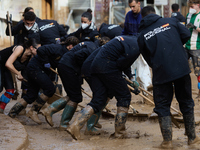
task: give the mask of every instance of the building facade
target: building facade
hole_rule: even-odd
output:
[[[130,9],[128,5],[128,0],[0,0],[0,45],[10,45],[10,37],[5,35],[6,23],[6,15],[8,10],[12,16],[13,24],[15,24],[22,19],[22,15],[25,8],[29,6],[34,8],[35,13],[39,18],[44,19],[52,19],[57,20],[59,24],[69,25],[70,27],[69,33],[75,31],[81,24],[81,14],[89,8],[93,9],[93,19],[98,29],[103,22],[111,24],[120,24],[124,22],[125,16]],[[170,17],[171,11],[171,4],[178,3],[181,9],[182,14],[185,15],[188,13],[187,0],[141,0],[141,6],[143,7],[148,5],[152,5],[156,9],[156,13],[164,17]]]

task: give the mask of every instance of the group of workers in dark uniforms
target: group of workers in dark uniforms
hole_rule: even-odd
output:
[[[19,33],[22,38],[18,38],[16,42],[19,46],[22,42],[26,43],[33,39],[41,42],[31,46],[33,49],[30,54],[35,55],[26,65],[26,77],[20,74],[17,74],[19,71],[15,65],[14,67],[18,72],[14,73],[18,75],[17,78],[22,81],[27,80],[28,84],[27,91],[23,96],[11,109],[8,115],[14,117],[19,114],[22,110],[26,108],[27,104],[33,104],[30,110],[26,115],[38,124],[42,124],[38,117],[38,114],[41,108],[55,92],[55,87],[50,76],[52,72],[50,68],[57,69],[67,95],[67,96],[56,101],[50,107],[55,107],[58,109],[51,112],[51,116],[56,112],[63,108],[65,108],[61,119],[60,128],[67,128],[71,119],[72,118],[78,104],[82,101],[81,86],[81,75],[82,73],[81,68],[88,56],[96,50],[100,51],[101,46],[108,42],[108,41],[121,33],[122,29],[119,25],[108,25],[102,24],[99,33],[96,28],[96,27],[92,21],[92,15],[90,10],[82,14],[81,18],[82,26],[75,32],[68,35],[63,32],[60,32],[59,28],[55,29],[56,25],[56,21],[51,21],[51,23],[47,25],[40,25],[44,22],[50,21],[48,20],[44,20],[36,19],[35,13],[31,10],[25,12],[23,21],[19,22],[18,26],[23,26]],[[122,82],[125,81],[122,77],[122,70],[132,79],[130,68],[129,68],[133,61],[138,57],[139,53],[135,37],[128,37],[131,39],[133,38],[135,42],[131,42],[131,45],[127,45],[127,37],[117,37],[109,47],[112,49],[112,46],[117,46],[120,50],[112,59],[111,63],[114,67],[116,65],[115,61],[120,57],[118,64],[120,68],[117,72],[117,68],[114,69],[113,76],[116,71]],[[108,97],[112,98],[116,94],[114,90],[108,94],[108,87],[104,86],[102,81],[98,80],[98,78],[92,76],[93,72],[87,66],[85,72],[90,72],[90,76],[84,76],[89,84],[93,92],[93,99],[90,103],[94,110],[94,113],[98,113],[105,107]],[[127,87],[125,86],[127,92],[122,95],[123,91],[119,90],[116,92],[120,92],[119,99],[122,106],[123,97],[127,98],[126,107],[130,104],[131,97]],[[53,33],[55,30],[59,34],[58,38],[63,41],[60,45],[55,41],[55,37],[50,37],[49,33]],[[14,27],[14,30],[12,27],[12,35],[18,32],[14,31],[20,28]],[[11,58],[15,51],[12,46],[12,51],[10,54]],[[95,123],[90,120],[90,124],[94,127]],[[134,54],[130,53],[132,48],[135,50]],[[53,125],[52,121],[47,119],[50,125]],[[116,53],[115,51],[111,52],[110,56]],[[112,67],[104,69],[111,71]],[[95,114],[99,120],[100,114]],[[38,95],[40,88],[43,92]],[[104,99],[100,104],[99,99]],[[131,56],[134,55],[134,59],[131,60]],[[120,65],[120,63],[126,64],[126,66]],[[49,117],[45,113],[43,110],[45,117]],[[99,87],[95,84],[99,82]],[[123,63],[127,61],[131,61],[128,63]],[[25,33],[22,36],[20,33]],[[119,56],[124,55],[123,58]],[[96,129],[91,128],[92,131]],[[123,90],[123,86],[119,86],[121,87]],[[95,118],[91,120],[97,120]],[[125,94],[129,93],[129,95]]]
[[[189,145],[197,143],[200,141],[195,133],[194,114],[194,103],[191,94],[191,82],[189,74],[190,72],[186,56],[183,45],[189,39],[190,34],[187,28],[179,23],[176,19],[165,19],[155,14],[154,7],[147,6],[140,11],[143,18],[141,22],[139,36],[130,36],[122,35],[122,28],[118,25],[108,25],[103,23],[98,32],[95,25],[92,21],[92,15],[90,9],[82,14],[81,19],[82,26],[75,32],[68,35],[60,27],[56,21],[48,20],[41,20],[36,18],[33,11],[29,11],[24,14],[23,22],[19,22],[23,27],[25,31],[30,33],[23,37],[24,43],[29,43],[29,45],[23,47],[22,53],[15,58],[22,63],[29,61],[25,66],[28,85],[26,94],[11,109],[8,115],[13,118],[26,108],[27,104],[33,104],[27,115],[36,123],[41,124],[38,114],[43,106],[55,92],[55,86],[52,82],[51,76],[52,72],[51,69],[57,69],[67,95],[55,101],[41,112],[45,117],[49,125],[53,126],[52,115],[62,109],[64,109],[61,119],[60,128],[65,130],[76,140],[81,139],[80,131],[83,126],[87,122],[86,132],[96,134],[99,132],[94,128],[98,121],[100,114],[110,99],[114,97],[117,99],[117,113],[115,119],[115,132],[110,136],[113,138],[124,138],[126,135],[126,129],[125,124],[127,119],[129,106],[131,101],[131,94],[123,75],[125,74],[134,82],[130,67],[141,53],[153,71],[153,85],[155,86],[154,95],[155,107],[154,111],[158,114],[163,140],[160,148],[172,148],[172,130],[170,113],[170,109],[173,93],[173,84],[175,88],[175,94],[179,103],[184,118],[186,131]],[[13,86],[6,86],[8,77],[11,81],[11,72],[18,74],[17,78],[22,81],[26,78],[19,74],[17,67],[13,62],[15,70],[11,69],[5,64],[15,52],[14,46],[0,52],[9,52],[7,60],[1,62],[1,66],[7,71],[1,71],[1,75],[5,73],[4,78],[6,92],[4,96],[9,95],[6,100],[2,95],[0,102],[0,111],[4,109],[6,104],[9,102],[14,90]],[[85,108],[80,111],[71,125],[69,123],[75,113],[78,103],[82,102],[81,86],[83,77],[88,82],[93,94],[92,98]],[[23,59],[27,49],[29,56],[34,55],[34,56]],[[27,19],[27,15],[34,16],[34,19]],[[30,42],[33,36],[35,36],[35,42]],[[177,37],[173,44],[170,39]],[[176,56],[175,52],[179,54],[179,60]],[[58,43],[57,38],[64,42]],[[169,68],[169,58],[172,60]],[[43,89],[42,93],[38,94],[40,89]],[[9,76],[5,74],[9,71]],[[18,42],[18,45],[22,44]]]

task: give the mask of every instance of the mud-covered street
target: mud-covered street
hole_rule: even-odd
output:
[[[157,119],[148,119],[148,117],[133,117],[131,107],[129,111],[129,116],[126,125],[128,136],[126,139],[109,139],[110,134],[114,133],[114,118],[104,115],[99,121],[102,126],[102,131],[101,135],[91,136],[93,135],[84,135],[85,126],[81,131],[82,136],[83,140],[76,141],[65,131],[59,131],[59,125],[61,117],[62,111],[53,115],[54,127],[50,127],[46,122],[44,117],[40,114],[39,117],[42,121],[42,125],[37,124],[27,117],[23,115],[16,117],[16,119],[23,124],[28,134],[28,138],[29,142],[28,145],[27,150],[50,150],[79,149],[99,150],[102,149],[108,150],[112,149],[119,150],[123,149],[130,150],[136,150],[140,149],[145,150],[155,150],[159,148],[154,148],[162,142],[162,138],[159,126]],[[193,149],[197,150],[200,148],[198,146],[194,147],[189,147],[187,144],[187,138],[184,134],[184,127],[183,123],[180,123],[182,129],[179,129],[173,125],[173,144],[176,150],[185,150]],[[142,114],[151,114],[153,110],[153,106],[148,104],[144,104],[143,100],[140,96],[136,96],[132,93],[132,104],[137,111]],[[192,72],[191,74],[193,86],[193,97],[195,101],[195,112],[196,122],[200,122],[200,103],[198,99],[195,99],[197,95],[197,87],[196,78]],[[112,99],[108,104],[108,108],[114,113],[116,113],[116,100]],[[6,106],[5,114],[7,114],[12,106],[17,102],[13,100]],[[85,106],[90,100],[90,98],[84,94],[83,95],[84,100],[80,105]],[[92,94],[86,82],[83,87],[88,94]],[[176,100],[173,100],[172,106],[178,109],[178,105]],[[200,136],[200,127],[198,124],[196,128],[197,132],[197,135]],[[77,107],[78,112],[82,107]],[[27,110],[30,109],[30,105],[28,105]],[[170,112],[175,113],[174,110]],[[17,83],[20,84],[20,82]],[[20,96],[17,97],[20,98]]]

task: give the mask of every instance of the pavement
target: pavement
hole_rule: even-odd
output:
[[[4,114],[0,114],[0,150],[25,150],[28,146],[28,135],[24,127],[20,122],[16,120],[11,118],[8,116]]]
[[[27,148],[29,143],[28,139],[28,135],[24,127],[20,122],[16,120],[11,118],[8,116],[4,114],[0,114],[0,150],[24,150]],[[7,46],[3,45],[5,46],[0,46],[0,50],[2,50],[4,48],[9,46],[9,45]]]

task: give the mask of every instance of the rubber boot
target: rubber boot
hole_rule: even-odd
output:
[[[26,115],[26,112],[25,107],[24,110],[23,108],[19,114],[20,115]]]
[[[163,137],[163,141],[160,146],[160,148],[167,149],[173,148],[172,143],[172,129],[171,116],[166,116],[164,117],[159,117],[159,123],[161,131]]]
[[[190,114],[192,115],[183,115],[185,127],[185,131],[187,136],[188,136],[188,145],[190,145],[200,143],[200,138],[196,136],[195,125],[194,114]]]
[[[98,135],[102,132],[101,131],[96,129],[95,126],[97,124],[101,114],[101,110],[100,112],[96,113],[91,116],[87,122],[87,124],[84,134],[87,135]]]
[[[100,112],[93,114],[87,122],[87,124],[84,134],[87,135],[99,135],[101,132],[102,131],[95,128],[102,128],[101,124],[98,123],[99,119],[103,109],[105,108],[108,103],[110,99],[111,98],[107,98],[106,104],[105,104]]]
[[[12,117],[10,118],[15,118],[24,108],[24,111],[27,105],[27,103],[24,99],[20,99],[19,102],[16,103],[11,109],[8,114],[8,116]]]
[[[72,136],[72,138],[76,140],[81,139],[80,131],[84,125],[92,115],[93,113],[94,115],[94,111],[92,107],[88,105],[83,109],[82,109],[80,113],[78,113],[78,115],[76,117],[74,122],[68,127],[66,131]]]
[[[28,89],[22,89],[22,92],[21,97],[22,99],[25,94],[26,96],[27,90]],[[17,115],[26,115],[26,109],[25,111],[26,106],[25,108],[21,110],[21,112]]]
[[[63,97],[54,102],[46,108],[40,111],[45,118],[47,122],[50,126],[53,126],[54,125],[52,119],[52,115],[57,112],[63,109],[63,107],[64,109],[66,105],[68,100],[69,100],[69,97],[65,96],[67,97]]]
[[[124,107],[117,107],[117,113],[115,119],[115,133],[111,134],[110,138],[116,138],[121,139],[125,138],[126,134],[126,130],[125,125],[127,119],[128,113],[128,108]]]
[[[66,105],[61,118],[60,127],[60,131],[63,130],[67,129],[68,125],[69,127],[69,122],[70,122],[76,110],[78,103],[74,102],[70,100],[69,100],[67,104],[68,105]]]
[[[48,99],[50,97],[48,97],[42,93],[42,95],[41,93],[37,100],[33,103],[33,105],[26,115],[27,115],[27,117],[31,118],[33,121],[39,124],[40,124],[42,123],[39,118],[38,115],[38,114],[40,110]]]

